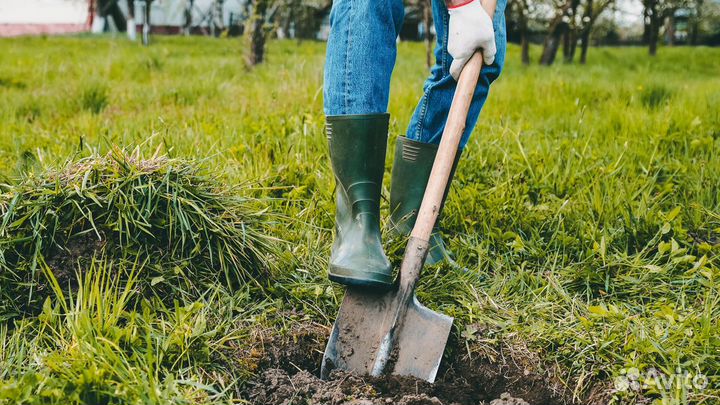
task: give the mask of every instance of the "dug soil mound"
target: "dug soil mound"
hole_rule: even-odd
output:
[[[327,336],[327,329],[320,326],[307,327],[299,325],[287,338],[272,338],[263,341],[263,356],[258,366],[258,376],[247,387],[245,394],[252,404],[265,405],[320,404],[355,405],[400,404],[407,405],[545,405],[578,404],[598,405],[607,403],[609,391],[605,389],[595,389],[584,399],[573,398],[571,391],[555,376],[554,370],[542,367],[533,354],[523,347],[492,348],[500,356],[490,356],[479,352],[472,356],[451,349],[458,347],[456,342],[450,342],[448,352],[434,384],[412,378],[393,376],[375,378],[350,374],[336,371],[327,382],[318,378],[322,355]]]
[[[457,404],[425,392],[427,387],[421,387],[420,382],[407,379],[388,378],[382,379],[369,379],[346,373],[337,373],[328,381],[323,381],[306,371],[300,371],[291,377],[286,371],[279,369],[272,369],[264,372],[260,379],[255,383],[250,393],[253,404],[278,405],[306,404],[369,405],[434,405]],[[530,405],[526,401],[513,397],[509,394],[505,393],[498,399],[490,401],[489,405]],[[488,402],[475,402],[475,404],[487,404]]]

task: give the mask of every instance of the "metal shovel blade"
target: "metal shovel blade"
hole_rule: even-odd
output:
[[[393,374],[416,377],[432,383],[435,379],[451,329],[454,318],[431,310],[419,303],[414,296],[412,301],[408,308],[403,326],[400,330],[397,337],[397,355],[393,369]]]
[[[423,246],[418,248],[418,240],[411,240],[407,248],[413,253],[406,254],[401,273],[407,275],[407,282],[401,281],[397,290],[381,293],[348,288],[334,325],[325,351],[321,368],[321,378],[327,379],[333,369],[340,369],[357,373],[378,376],[389,370],[394,374],[414,377],[434,382],[454,318],[433,311],[420,304],[414,294],[414,284],[427,252],[427,241],[420,242]]]
[[[321,379],[327,379],[333,370],[338,369],[364,374],[371,374],[385,333],[381,325],[392,302],[392,292],[380,293],[347,288],[345,295],[332,329],[324,354],[321,370]]]

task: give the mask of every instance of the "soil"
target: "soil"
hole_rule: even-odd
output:
[[[86,233],[65,242],[63,248],[59,248],[52,254],[47,256],[46,262],[57,280],[59,285],[64,286],[70,286],[73,290],[77,288],[77,275],[74,269],[78,268],[78,263],[86,265],[91,261],[94,256],[101,252],[107,242],[104,234],[99,237],[94,233]]]
[[[551,405],[572,404],[595,405],[605,404],[611,394],[609,387],[601,386],[593,387],[587,396],[581,400],[573,397],[571,392],[556,376],[557,372],[552,368],[544,367],[538,357],[521,344],[505,345],[501,347],[483,348],[477,344],[470,357],[467,352],[456,353],[451,350],[458,347],[458,342],[449,342],[450,351],[443,361],[437,380],[434,384],[408,377],[386,376],[375,378],[334,371],[327,381],[318,379],[324,346],[329,330],[319,325],[298,325],[287,337],[280,339],[276,337],[263,340],[262,348],[254,351],[261,353],[258,357],[257,378],[246,387],[243,394],[254,405],[312,405],[317,404],[346,405],[378,405],[382,404],[419,405]]]
[[[416,393],[412,393],[413,389],[413,381],[402,381],[393,391],[382,390],[382,384],[378,384],[381,380],[364,378],[346,373],[334,373],[329,381],[323,381],[314,375],[306,371],[300,371],[291,376],[283,369],[271,369],[264,372],[260,378],[255,382],[250,392],[250,399],[253,404],[276,405],[309,404],[364,405],[387,405],[391,404],[402,405],[456,405],[456,402],[448,402],[425,392],[419,387],[415,388]],[[477,401],[475,405],[481,404],[498,405],[529,405],[526,401],[512,397],[509,393],[504,393],[497,399],[487,402]],[[394,380],[389,377],[385,380]]]

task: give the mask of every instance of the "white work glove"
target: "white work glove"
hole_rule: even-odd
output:
[[[476,50],[482,49],[484,63],[490,66],[494,61],[496,50],[495,37],[492,19],[483,8],[479,0],[473,0],[468,3],[454,8],[448,7],[449,15],[448,52],[454,58],[450,68],[450,73],[454,79],[458,80],[461,71]]]

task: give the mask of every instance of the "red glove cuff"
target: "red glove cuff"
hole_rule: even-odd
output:
[[[471,3],[476,0],[469,0],[462,2],[462,3],[451,6],[448,5],[448,9],[456,9],[464,6]]]

